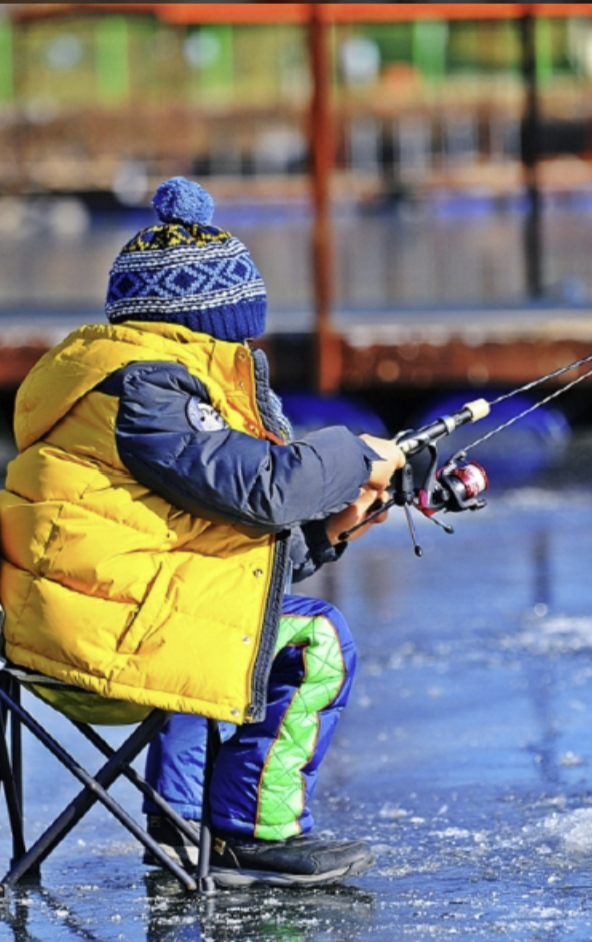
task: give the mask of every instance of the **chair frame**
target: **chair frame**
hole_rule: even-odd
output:
[[[212,838],[209,796],[213,765],[220,743],[218,721],[207,719],[208,728],[202,820],[199,842],[195,841],[195,831],[139,774],[130,764],[168,721],[170,713],[155,708],[116,750],[89,724],[69,720],[108,760],[93,776],[22,706],[21,697],[22,670],[4,662],[0,669],[0,785],[3,784],[11,833],[13,854],[9,869],[0,882],[0,899],[7,896],[18,881],[27,874],[39,878],[41,864],[97,801],[103,804],[111,813],[188,891],[212,895],[216,887],[209,871]],[[83,787],[36,841],[27,850],[24,834],[22,731],[23,726],[81,782]],[[122,775],[159,808],[160,813],[188,838],[199,847],[196,873],[190,873],[174,861],[136,820],[108,793],[108,789]]]

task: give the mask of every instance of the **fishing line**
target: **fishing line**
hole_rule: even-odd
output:
[[[584,364],[592,361],[592,354],[559,368],[552,372],[548,373],[517,388],[500,396],[496,399],[489,403],[490,407],[496,405],[502,401],[522,392],[526,391],[548,380],[556,377]],[[567,391],[573,383],[567,386],[562,388],[561,392]],[[582,378],[591,374],[586,373]]]
[[[587,378],[592,375],[592,368],[590,370],[545,397],[461,449],[466,453],[517,422],[547,403],[562,395]],[[490,408],[519,393],[527,391],[548,380],[556,377],[584,364],[592,361],[592,354],[591,354],[534,380],[498,397],[489,403]]]

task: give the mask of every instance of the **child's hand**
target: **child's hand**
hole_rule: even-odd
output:
[[[382,492],[388,487],[395,471],[403,467],[406,460],[405,455],[397,444],[393,440],[385,439],[366,434],[361,434],[362,440],[379,455],[382,460],[373,461],[371,475],[366,484],[375,491]]]
[[[361,488],[359,498],[343,510],[326,518],[326,530],[329,541],[334,545],[340,542],[339,535],[362,522],[375,503],[379,500],[383,502],[390,498],[388,492],[379,492],[367,484]],[[350,540],[356,539],[365,533],[374,523],[382,523],[388,517],[388,512],[386,511],[365,526],[361,526],[350,538]]]

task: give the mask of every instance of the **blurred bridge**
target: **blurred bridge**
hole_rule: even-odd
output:
[[[420,391],[448,388],[497,388],[521,385],[592,353],[592,309],[528,308],[481,308],[449,311],[430,309],[404,311],[353,321],[343,314],[334,316],[330,333],[325,336],[327,369],[331,386],[334,390],[353,391],[411,388]],[[274,332],[273,328],[264,345],[270,357],[275,381],[279,386],[314,385],[315,335]],[[571,380],[578,374],[574,370],[567,378]],[[557,383],[563,383],[567,377],[559,377]]]
[[[377,312],[360,317],[359,313],[337,312],[332,317],[331,329],[324,337],[326,366],[333,391],[385,393],[402,389],[415,389],[418,393],[451,388],[500,388],[520,385],[592,353],[592,307],[531,306],[397,309]],[[82,323],[103,322],[103,313],[95,308],[65,314],[59,310],[1,312],[0,317],[0,389],[7,391],[16,387],[43,353]],[[318,335],[302,314],[295,312],[278,315],[270,314],[268,335],[258,343],[269,355],[273,383],[279,390],[315,388]],[[578,375],[576,371],[555,381],[560,384]]]

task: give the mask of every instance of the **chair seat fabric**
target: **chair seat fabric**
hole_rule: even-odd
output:
[[[72,721],[86,723],[93,725],[106,725],[111,726],[135,724],[141,722],[152,712],[152,708],[121,701],[107,699],[90,691],[80,690],[65,686],[50,684],[24,683],[23,686],[36,696]]]

